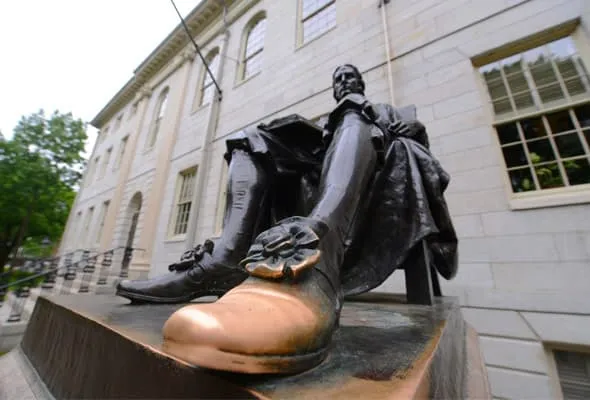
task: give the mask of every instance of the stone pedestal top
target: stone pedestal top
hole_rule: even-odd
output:
[[[291,376],[269,376],[232,374],[192,367],[160,351],[162,326],[171,313],[182,306],[160,305],[131,306],[125,300],[111,296],[59,296],[39,299],[19,351],[24,353],[40,379],[56,398],[370,398],[465,397],[468,379],[467,366],[466,328],[456,301],[442,298],[433,307],[404,304],[403,298],[390,295],[370,294],[345,303],[341,319],[341,326],[335,335],[330,355],[321,365],[309,371]]]

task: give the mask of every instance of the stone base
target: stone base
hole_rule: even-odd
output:
[[[36,376],[56,398],[372,398],[490,398],[475,334],[464,323],[457,302],[452,299],[440,299],[433,307],[404,304],[403,298],[390,295],[369,294],[345,303],[341,319],[341,327],[335,335],[331,354],[321,365],[307,372],[290,376],[268,376],[232,374],[192,367],[161,352],[161,329],[166,319],[181,306],[159,305],[130,306],[126,300],[110,296],[58,296],[39,299],[20,347],[0,359],[0,388],[14,381],[3,381],[1,373],[6,364],[24,354],[34,369],[28,376]]]

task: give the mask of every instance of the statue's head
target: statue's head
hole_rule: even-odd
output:
[[[364,94],[365,86],[361,73],[354,65],[348,64],[344,64],[336,68],[333,74],[333,96],[338,103],[345,95],[352,93]]]

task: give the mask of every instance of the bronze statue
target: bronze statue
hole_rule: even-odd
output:
[[[118,284],[117,293],[136,302],[177,303],[208,295],[222,296],[214,303],[188,305],[175,312],[164,326],[164,350],[192,364],[217,369],[254,373],[284,373],[301,371],[317,365],[325,358],[332,335],[337,325],[344,295],[363,293],[379,285],[397,268],[410,269],[421,260],[436,279],[436,271],[449,280],[457,272],[457,240],[443,195],[450,179],[430,152],[425,127],[415,119],[403,118],[398,109],[386,104],[372,104],[364,96],[365,84],[357,68],[349,64],[338,67],[333,74],[333,94],[337,103],[323,130],[297,115],[279,119],[244,131],[240,137],[227,141],[226,159],[229,163],[227,204],[222,235],[214,242],[209,240],[183,255],[180,262],[170,265],[170,273],[145,281],[125,281]]]

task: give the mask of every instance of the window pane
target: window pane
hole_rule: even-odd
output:
[[[245,56],[247,58],[263,48],[265,32],[266,28],[266,19],[262,19],[256,23],[256,24],[251,30],[248,36],[246,47]]]
[[[489,91],[490,95],[493,100],[501,98],[507,97],[508,94],[503,80],[499,68],[500,68],[498,63],[494,63],[480,68],[480,72],[481,72],[483,76]]]
[[[509,171],[509,175],[513,192],[515,193],[528,191],[535,190],[535,185],[530,170],[527,166],[527,168],[518,169]]]
[[[581,105],[583,106],[576,107],[574,110],[576,116],[578,120],[578,121],[582,128],[589,127],[590,127],[590,105]]]
[[[335,4],[333,3],[320,12],[307,19],[303,23],[303,41],[306,42],[320,35],[328,30],[333,27],[336,23],[336,11]]]
[[[568,160],[563,163],[571,185],[587,184],[590,183],[590,164],[587,158],[581,158],[583,159],[572,160]]]
[[[159,111],[157,115],[157,118],[160,119],[164,116],[165,113],[168,100],[168,91],[167,91],[163,93],[161,98],[159,107]]]
[[[590,148],[590,129],[588,129],[583,131],[586,141],[587,144]]]
[[[510,123],[508,124],[500,125],[496,127],[497,132],[499,137],[500,143],[503,144],[511,143],[520,141],[520,139],[517,127],[515,123]]]
[[[303,0],[302,11],[302,18],[306,18],[315,11],[331,2],[332,0]]]
[[[530,107],[534,105],[529,86],[525,77],[520,58],[520,56],[515,56],[509,58],[503,62],[503,67],[507,83],[513,96],[517,110]]]
[[[515,105],[517,110],[521,110],[534,107],[535,106],[533,100],[530,90],[525,92],[522,92],[518,94],[514,94],[513,97]]]
[[[566,110],[558,112],[549,114],[546,116],[553,134],[557,134],[561,132],[571,131],[575,129],[574,125],[571,119],[569,111]]]
[[[244,79],[255,74],[261,70],[262,64],[262,52],[257,53],[257,54],[246,60],[244,67]]]
[[[497,115],[501,115],[510,112],[512,112],[512,106],[508,98],[504,98],[504,99],[494,101],[493,103],[494,113]]]
[[[215,75],[217,71],[218,68],[219,58],[218,54],[214,54],[216,55],[210,56],[208,63],[209,69],[213,75]],[[206,86],[213,83],[213,78],[212,80],[211,76],[205,67],[203,67],[204,69],[203,73],[205,74],[204,79],[204,85],[202,86]]]
[[[562,158],[572,157],[584,154],[584,150],[581,143],[577,132],[556,136],[554,139],[558,148],[559,153]]]
[[[535,167],[535,172],[537,176],[538,181],[542,189],[548,189],[552,188],[563,187],[564,185],[557,163],[552,163]]]
[[[547,134],[541,118],[537,117],[538,118],[531,118],[520,121],[520,124],[526,139],[533,139],[547,136]]]
[[[513,167],[521,166],[523,165],[527,165],[527,161],[523,146],[519,142],[519,144],[503,147],[502,149],[505,161],[508,168]]]
[[[202,105],[205,104],[209,103],[213,98],[213,96],[215,91],[215,87],[212,83],[210,85],[204,88],[201,103]]]
[[[563,92],[559,83],[555,83],[545,87],[538,89],[539,95],[541,99],[545,104],[556,101],[563,100],[564,96]]]
[[[555,350],[554,354],[563,396],[566,399],[588,399],[590,396],[590,386],[588,383],[590,380],[590,354],[578,353],[569,351]]]
[[[561,61],[557,61],[556,64],[561,75],[563,79],[567,90],[570,96],[574,96],[577,95],[582,94],[587,91],[576,68],[575,60],[571,59]]]
[[[528,148],[532,163],[535,164],[545,162],[552,161],[556,159],[555,154],[551,145],[548,139],[543,139],[527,142],[527,148]]]

